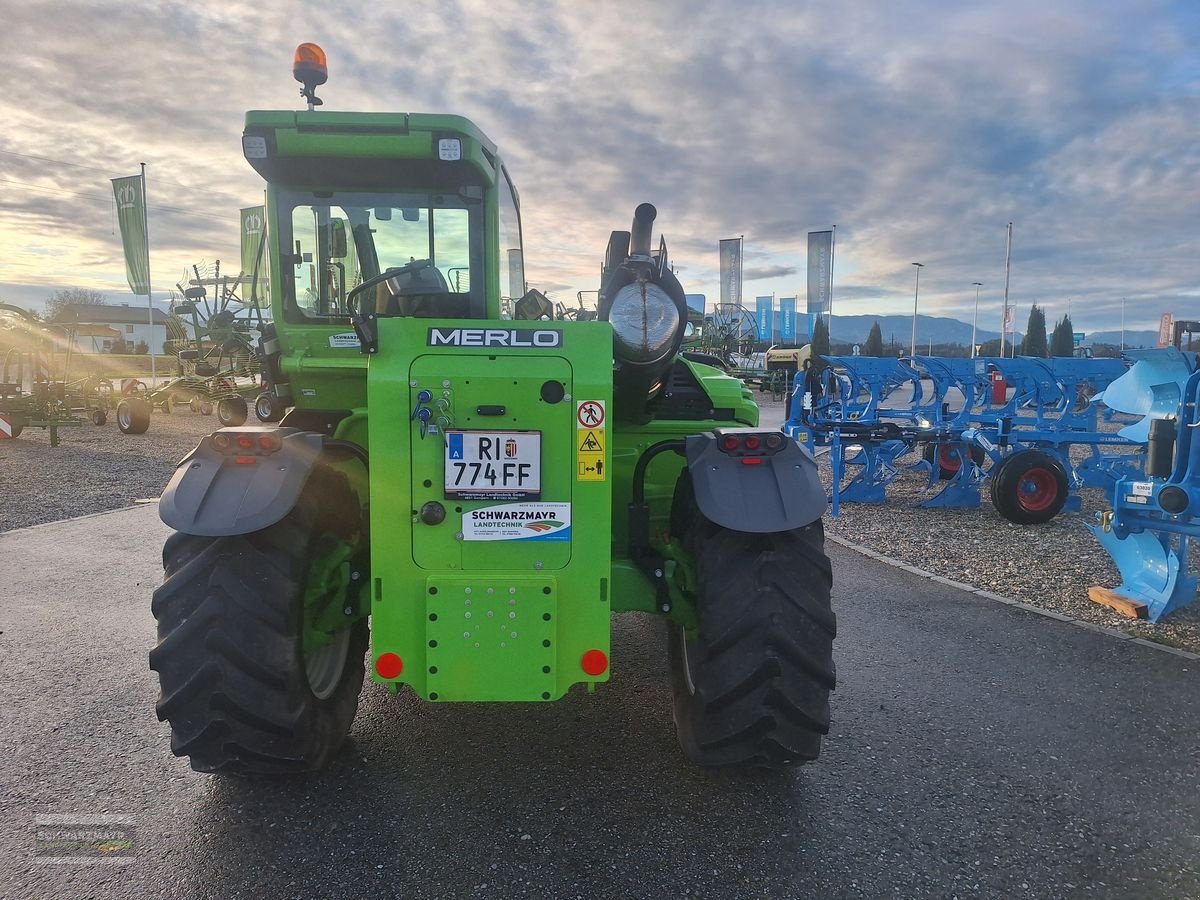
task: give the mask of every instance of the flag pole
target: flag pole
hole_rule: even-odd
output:
[[[738,278],[739,284],[738,289],[737,302],[738,306],[742,306],[744,299],[743,295],[744,285],[743,269],[744,267],[744,234],[739,236],[738,271]]]
[[[1008,322],[1009,294],[1009,281],[1012,239],[1012,222],[1007,225],[1007,235],[1003,308],[1000,351],[1000,357],[1004,358],[1006,329]]]
[[[146,239],[146,266],[149,330],[149,337],[148,341],[151,359],[151,390],[156,390],[156,368],[155,337],[150,266],[148,211],[146,188],[146,162],[140,163],[141,171],[143,217]]]
[[[832,332],[832,300],[834,277],[834,265],[836,242],[836,223],[831,229],[830,271],[829,279],[828,318],[829,331]]]

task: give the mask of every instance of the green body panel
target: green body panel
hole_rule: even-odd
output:
[[[561,349],[428,347],[429,329],[474,325],[466,320],[379,319],[379,352],[371,357],[368,381],[370,420],[372,581],[372,656],[395,652],[404,662],[404,671],[392,683],[408,683],[422,698],[442,700],[544,700],[560,698],[573,683],[606,680],[609,674],[586,676],[579,662],[588,650],[609,651],[610,560],[606,552],[611,526],[612,480],[580,481],[578,476],[576,409],[584,399],[611,406],[611,327],[605,322],[502,323],[562,331]],[[456,499],[445,494],[446,430],[541,433],[541,492],[538,500]],[[570,540],[554,540],[531,531],[529,540],[463,540],[464,520],[474,511],[529,506],[536,503],[569,503]],[[413,417],[422,389],[431,393],[432,430]],[[424,524],[417,513],[430,502],[442,503],[447,516],[440,524]],[[562,383],[566,397],[551,404],[540,397],[546,381]],[[504,415],[480,415],[479,407],[504,408]]]
[[[459,137],[463,142],[463,158],[477,163],[484,174],[493,168],[484,154],[495,156],[496,147],[469,119],[452,115],[318,111],[270,111],[256,110],[246,112],[245,125],[247,133],[269,133],[274,139],[273,153],[280,156],[326,158],[372,158],[422,160],[437,157],[430,140],[434,137]]]

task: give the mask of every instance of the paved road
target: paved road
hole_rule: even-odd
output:
[[[154,636],[148,597],[160,575],[156,555],[164,533],[152,506],[0,535],[5,583],[0,620],[0,897],[585,897],[1200,897],[1199,664],[982,600],[832,547],[840,625],[835,730],[819,763],[783,776],[707,774],[687,767],[673,743],[659,623],[632,615],[616,622],[614,682],[593,696],[575,695],[555,705],[428,707],[367,688],[348,751],[330,772],[299,782],[244,783],[195,774],[167,751],[167,730],[152,716],[157,687],[145,657]],[[32,862],[34,816],[57,813],[128,815],[136,825],[137,857],[129,866],[45,866]]]

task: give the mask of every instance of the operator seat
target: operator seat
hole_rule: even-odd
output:
[[[434,318],[470,318],[469,294],[451,292],[443,275],[434,265],[427,264],[420,267],[410,268],[406,271],[398,271],[394,277],[379,285],[376,296],[376,308],[380,315]]]

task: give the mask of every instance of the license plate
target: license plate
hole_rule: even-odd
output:
[[[539,499],[541,491],[541,432],[446,431],[446,444],[444,488],[446,497],[465,499]]]

